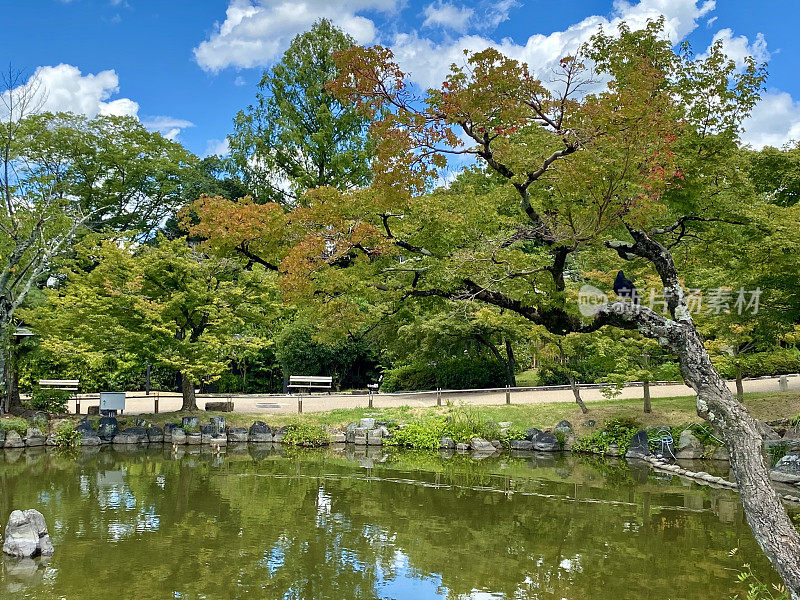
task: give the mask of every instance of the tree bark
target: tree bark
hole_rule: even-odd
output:
[[[573,375],[569,374],[568,379],[576,402],[580,408],[583,414],[589,413],[588,409],[582,399],[580,393],[580,387],[577,381]]]
[[[193,382],[186,373],[181,373],[182,406],[181,411],[195,411],[199,410],[196,403],[195,386]]]
[[[756,421],[747,411],[742,403],[737,401],[712,363],[692,319],[672,257],[668,249],[642,231],[628,228],[635,243],[614,242],[608,243],[623,259],[639,256],[651,261],[662,280],[665,300],[672,320],[645,307],[616,302],[601,308],[591,329],[607,324],[636,329],[642,334],[658,341],[660,345],[677,356],[683,378],[697,393],[697,414],[708,421],[725,442],[747,521],[759,545],[783,581],[793,600],[800,600],[800,535],[792,523],[778,494],[771,484],[768,467],[763,457],[763,441]]]
[[[644,413],[651,413],[651,405],[650,384],[649,380],[644,379],[643,384],[644,409]]]
[[[509,339],[505,337],[504,342],[505,342],[506,356],[507,377],[508,385],[512,387],[516,387],[516,376],[515,378],[516,363],[512,345]]]
[[[743,402],[743,381],[741,369],[737,369],[736,376],[736,395],[739,402]]]

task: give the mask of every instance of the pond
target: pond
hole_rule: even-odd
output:
[[[571,455],[507,455],[476,461],[465,456],[443,457],[435,454],[335,451],[302,451],[244,444],[219,455],[198,447],[195,454],[166,448],[119,451],[111,448],[85,449],[72,457],[33,451],[0,453],[0,516],[4,525],[12,508],[38,508],[47,519],[57,554],[47,562],[18,563],[5,558],[0,579],[0,598],[48,600],[207,599],[485,599],[727,599],[739,590],[735,573],[746,562],[766,581],[775,578],[745,524],[737,495],[613,462]]]

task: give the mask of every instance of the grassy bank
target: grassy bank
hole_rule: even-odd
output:
[[[574,403],[552,403],[486,406],[470,406],[470,411],[481,420],[497,422],[510,421],[521,427],[550,427],[563,419],[570,420],[579,436],[590,430],[582,424],[593,419],[599,427],[613,419],[633,419],[645,427],[653,425],[680,425],[699,421],[695,408],[695,398],[691,396],[653,398],[652,413],[643,413],[641,399],[616,399],[588,404],[590,413],[583,415]],[[424,418],[448,414],[450,406],[437,407],[414,407],[337,409],[332,411],[299,415],[278,415],[267,413],[223,413],[207,412],[191,413],[206,421],[212,415],[224,416],[230,426],[248,426],[256,420],[263,420],[273,427],[296,423],[325,426],[334,429],[343,428],[347,423],[358,421],[364,416],[400,423],[408,423]],[[763,421],[800,416],[800,391],[746,394],[744,402],[753,416]],[[166,423],[177,422],[189,413],[174,412],[149,415],[123,416],[124,426],[133,426],[138,418],[151,424],[162,426]]]

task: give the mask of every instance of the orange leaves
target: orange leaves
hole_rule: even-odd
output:
[[[286,214],[282,206],[275,203],[257,204],[247,197],[236,202],[220,197],[203,196],[188,208],[181,212],[181,222],[193,236],[205,238],[207,245],[219,250],[232,250],[240,246],[258,246],[272,253],[277,252],[285,233],[285,228],[288,223]]]

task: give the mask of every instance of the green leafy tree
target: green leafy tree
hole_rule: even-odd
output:
[[[67,283],[60,290],[48,290],[48,303],[25,312],[25,318],[42,337],[42,344],[55,354],[82,356],[91,362],[103,361],[109,353],[123,360],[137,359],[142,365],[145,361],[180,373],[183,398],[182,410],[196,410],[195,387],[198,383],[214,381],[227,370],[234,354],[263,344],[263,328],[268,327],[273,288],[262,269],[243,270],[237,261],[213,258],[182,240],[168,240],[162,237],[157,243],[135,252],[130,248],[107,242],[83,247],[80,259],[86,269],[76,268],[69,273]]]
[[[320,20],[307,32],[295,37],[279,63],[262,75],[255,104],[238,113],[234,122],[234,132],[229,138],[232,160],[242,174],[255,199],[260,202],[274,201],[290,207],[300,203],[306,190],[324,186],[347,190],[364,186],[370,182],[369,164],[372,145],[367,131],[369,120],[351,105],[337,98],[327,89],[326,84],[341,74],[333,58],[335,52],[346,50],[356,41],[326,20]]]
[[[509,310],[556,335],[594,332],[608,325],[640,332],[677,357],[683,379],[697,392],[697,413],[709,422],[726,443],[747,519],[756,539],[794,597],[800,599],[800,537],[769,480],[757,423],[735,398],[712,363],[693,318],[679,269],[681,255],[708,251],[706,242],[693,243],[700,232],[726,245],[730,228],[753,227],[738,187],[747,174],[737,169],[739,124],[757,102],[766,73],[750,59],[740,73],[717,42],[703,59],[675,52],[663,34],[663,21],[634,32],[622,24],[617,36],[601,32],[576,56],[562,59],[556,85],[546,86],[527,67],[492,49],[467,55],[465,68],[455,67],[440,89],[430,90],[422,103],[408,86],[389,49],[353,48],[338,56],[344,74],[331,87],[340,96],[358,103],[369,117],[379,117],[372,130],[379,142],[373,180],[368,189],[345,193],[324,187],[306,195],[307,204],[292,215],[294,231],[276,232],[291,248],[281,261],[283,290],[322,307],[369,320],[400,303],[434,296],[455,301],[472,300]],[[597,258],[628,262],[658,278],[664,302],[653,307],[617,299],[601,303],[588,315],[576,307],[580,283],[608,284],[588,271]],[[451,153],[474,155],[508,183],[499,192],[429,191]],[[589,60],[605,85],[591,88],[593,78],[585,69]]]

